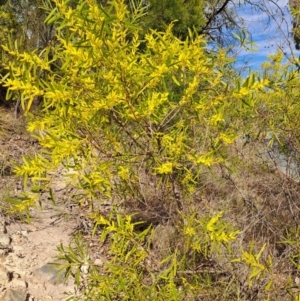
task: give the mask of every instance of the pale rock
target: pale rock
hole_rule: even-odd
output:
[[[9,247],[10,243],[10,241],[11,241],[9,236],[5,234],[0,234],[0,248],[5,248]]]
[[[26,230],[22,230],[21,233],[22,236],[27,237],[28,235],[28,231]]]
[[[48,263],[37,269],[33,272],[33,276],[38,279],[40,280],[38,281],[48,282],[55,285],[60,284],[64,282],[64,273],[60,272],[59,270],[59,266],[58,266],[54,264]]]
[[[4,221],[4,223],[1,222],[0,225],[0,233],[2,234],[6,234],[7,232],[6,226]]]
[[[68,184],[64,181],[60,181],[58,180],[52,183],[52,189],[56,192],[62,191],[62,190],[66,189],[67,185]]]
[[[105,264],[104,263],[102,259],[101,258],[97,258],[94,262],[95,265],[101,267]]]
[[[11,240],[12,238],[13,243],[17,243],[17,244],[22,242],[22,236],[20,234],[16,233],[15,233],[11,235]]]
[[[8,289],[5,293],[0,299],[0,301],[26,301],[27,299],[27,293],[22,291],[20,291],[13,289]]]
[[[169,254],[170,256],[170,251],[172,248],[176,243],[177,236],[176,235],[176,231],[175,227],[168,225],[160,225],[155,228],[152,240],[153,249],[155,249],[158,257],[159,262],[160,261],[164,258],[166,258]]]
[[[13,272],[12,273],[12,277],[13,279],[17,279],[21,278],[21,275],[19,273]]]
[[[10,287],[15,288],[19,288],[26,289],[28,285],[27,282],[19,278],[20,279],[17,278],[13,279],[10,283]]]
[[[90,267],[88,263],[86,263],[82,265],[80,269],[83,274],[87,275],[89,271]]]
[[[0,285],[2,286],[6,285],[9,281],[9,272],[4,266],[0,266]]]

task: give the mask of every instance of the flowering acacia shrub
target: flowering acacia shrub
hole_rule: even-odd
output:
[[[201,36],[194,36],[190,32],[190,38],[183,42],[172,35],[172,26],[165,32],[153,31],[145,37],[143,49],[140,49],[139,28],[134,21],[143,13],[130,14],[123,1],[113,1],[106,11],[93,0],[79,2],[75,9],[71,7],[64,1],[54,1],[56,5],[49,14],[46,22],[55,24],[57,31],[55,41],[41,52],[21,53],[16,45],[11,47],[2,46],[12,58],[5,67],[11,72],[5,79],[5,86],[11,91],[20,91],[22,108],[28,113],[35,98],[43,97],[43,107],[40,116],[36,116],[29,121],[28,129],[36,135],[45,152],[30,159],[24,159],[24,165],[16,169],[18,175],[31,178],[34,183],[46,187],[50,181],[45,172],[56,168],[63,163],[74,171],[69,176],[90,196],[98,199],[111,198],[123,190],[139,198],[137,173],[141,169],[158,178],[161,186],[170,192],[172,200],[180,192],[182,201],[185,193],[192,192],[202,169],[224,160],[226,156],[226,146],[234,142],[240,135],[239,120],[252,113],[254,103],[252,92],[265,86],[263,82],[246,81],[232,89],[233,84],[223,80],[225,67],[230,63],[223,51],[210,56],[205,50],[205,42]],[[34,203],[29,200],[31,195],[24,204],[20,205],[20,210]]]
[[[149,228],[138,234],[130,217],[116,213],[107,218],[94,212],[91,216],[97,227],[102,227],[102,241],[109,240],[111,260],[105,265],[105,270],[100,274],[98,269],[92,268],[85,292],[88,300],[147,300],[194,300],[195,296],[211,294],[215,298],[225,286],[216,286],[208,274],[198,273],[197,266],[202,258],[207,261],[214,253],[230,252],[230,243],[235,240],[239,232],[231,228],[229,223],[222,220],[222,212],[206,219],[199,218],[189,206],[193,193],[198,186],[202,173],[214,164],[226,161],[227,147],[244,134],[243,125],[256,114],[254,93],[263,89],[267,82],[250,77],[246,80],[231,81],[225,74],[231,61],[222,50],[212,54],[207,53],[204,39],[192,33],[184,42],[172,35],[172,26],[165,32],[151,31],[142,42],[139,38],[140,27],[135,22],[144,12],[129,13],[123,0],[115,0],[105,9],[92,0],[78,1],[77,5],[71,7],[66,0],[48,1],[49,16],[46,21],[56,26],[56,38],[41,52],[19,52],[17,44],[3,46],[4,51],[12,58],[6,62],[7,76],[2,80],[8,89],[8,98],[14,90],[20,93],[22,107],[29,118],[28,129],[38,139],[43,151],[30,158],[24,158],[24,164],[16,168],[17,175],[24,176],[25,187],[29,178],[32,190],[25,192],[22,198],[13,202],[13,211],[23,211],[35,204],[40,191],[51,190],[52,173],[63,165],[67,170],[66,179],[79,189],[81,198],[127,205],[129,201],[135,203],[143,203],[149,201],[152,192],[159,188],[160,194],[153,197],[164,206],[173,210],[178,221],[177,230],[183,246],[169,249],[170,255],[162,261],[159,272],[146,264],[150,257]],[[77,240],[77,249],[82,256],[78,260],[75,250],[60,248],[70,266],[65,267],[69,271],[92,265]],[[43,100],[37,115],[31,113],[32,104],[37,97]],[[251,279],[259,276],[268,269],[261,264],[260,268]],[[259,260],[260,254],[256,257],[250,254],[245,261],[251,267],[251,259]],[[230,297],[233,290],[225,289]],[[79,281],[80,275],[76,272],[75,277]]]

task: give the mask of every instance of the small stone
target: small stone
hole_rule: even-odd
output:
[[[17,279],[21,278],[21,275],[15,272],[12,273],[12,277],[13,279]]]
[[[0,285],[3,286],[7,284],[9,280],[9,272],[4,266],[0,266]]]
[[[22,230],[21,233],[22,236],[27,237],[28,235],[28,231],[26,230]]]
[[[27,299],[27,293],[25,292],[12,289],[8,289],[4,295],[4,296],[0,298],[0,301],[26,301]]]
[[[5,223],[0,223],[0,233],[5,234],[7,233],[7,231]]]
[[[10,241],[11,241],[9,236],[5,234],[0,234],[0,248],[6,248],[10,245]]]
[[[59,271],[59,266],[49,263],[37,269],[33,272],[33,276],[37,278],[42,281],[51,283],[52,284],[57,285],[55,284],[60,284],[64,282],[64,273]]]
[[[27,286],[27,282],[21,279],[18,279],[17,278],[13,279],[10,283],[10,286],[13,288],[21,288],[26,289],[28,285]]]
[[[59,192],[65,189],[66,189],[67,185],[68,184],[64,181],[56,180],[58,181],[53,182],[52,184],[52,188],[55,192]]]
[[[85,263],[87,264],[83,264],[80,269],[83,274],[88,274],[90,266],[88,265],[90,264]]]
[[[168,256],[171,248],[176,242],[176,230],[173,226],[167,225],[160,225],[155,228],[152,240],[153,249],[155,249],[159,259],[159,261]]]
[[[22,236],[20,234],[14,233],[16,234],[12,234],[11,238],[14,243],[20,243],[22,240]]]
[[[97,258],[94,262],[95,265],[100,267],[104,266],[102,265],[104,264],[102,259],[101,258]]]

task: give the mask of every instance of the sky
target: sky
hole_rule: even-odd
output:
[[[263,2],[267,10],[266,13],[258,10],[254,10],[248,5],[242,5],[238,10],[238,16],[244,21],[244,26],[249,30],[252,39],[257,46],[256,52],[248,52],[244,49],[240,50],[237,57],[237,67],[244,66],[247,62],[247,66],[253,70],[258,70],[262,62],[266,61],[269,54],[275,53],[278,48],[282,49],[288,57],[293,52],[296,57],[299,57],[300,51],[296,51],[291,34],[292,28],[292,24],[288,4],[288,0],[274,0],[275,4],[268,0],[263,0]],[[256,2],[262,2],[262,0],[254,0]]]

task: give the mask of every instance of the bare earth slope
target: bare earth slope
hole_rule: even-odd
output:
[[[15,216],[7,216],[3,210],[0,216],[0,300],[6,301],[13,300],[19,301],[32,300],[36,301],[47,300],[66,300],[67,296],[64,292],[74,292],[74,285],[71,283],[64,284],[57,271],[54,266],[49,264],[57,254],[56,248],[60,243],[68,244],[76,227],[76,223],[74,219],[58,219],[63,209],[63,204],[53,204],[49,201],[43,205],[43,209],[39,208],[31,210],[31,221],[29,225],[26,221]],[[38,151],[38,144],[26,133],[24,120],[20,119],[14,119],[12,111],[0,109],[0,144],[1,148],[0,157],[0,204],[5,206],[5,200],[10,197],[14,197],[22,187],[22,180],[14,178],[13,173],[13,166],[14,162],[21,162],[22,155],[33,153]]]

